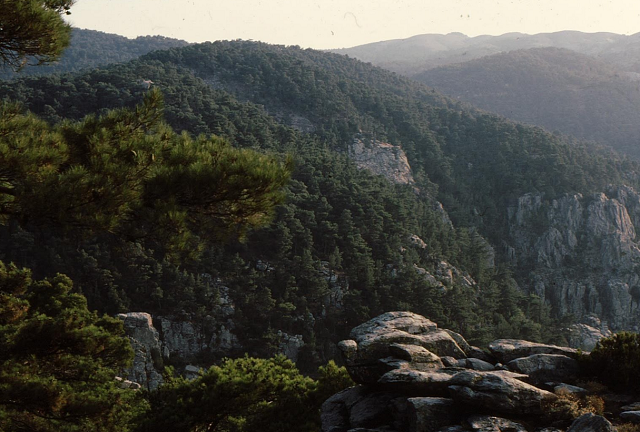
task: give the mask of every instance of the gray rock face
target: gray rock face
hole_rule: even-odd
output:
[[[359,168],[368,170],[375,174],[383,176],[393,183],[402,184],[413,184],[414,180],[411,172],[411,168],[405,153],[401,147],[386,143],[373,139],[367,139],[362,134],[358,134],[349,147],[349,155],[354,161]]]
[[[479,432],[527,432],[526,428],[522,425],[516,422],[504,418],[482,415],[480,416],[473,416],[467,419],[467,421],[473,430]]]
[[[150,314],[138,312],[131,312],[124,314],[118,314],[117,317],[124,322],[124,329],[130,341],[135,354],[132,366],[127,371],[127,380],[135,382],[141,385],[145,390],[155,390],[163,381],[162,376],[159,371],[163,370],[163,363],[161,345],[158,332],[153,325]]]
[[[589,413],[581,416],[574,420],[574,421],[566,432],[615,432],[616,430],[610,422],[604,417]]]
[[[302,335],[291,335],[284,332],[278,331],[278,336],[280,340],[279,345],[279,351],[289,359],[294,362],[296,362],[298,358],[299,351],[305,344]]]
[[[572,314],[579,318],[593,314],[597,315],[613,329],[637,330],[640,319],[640,277],[635,269],[640,258],[640,248],[636,237],[637,225],[640,221],[640,195],[629,186],[610,187],[606,192],[589,196],[569,195],[553,200],[545,200],[543,196],[529,194],[520,198],[516,206],[509,210],[509,221],[510,237],[507,242],[513,264],[527,264],[534,267],[533,276],[520,281],[524,288],[551,303],[562,314]]]
[[[159,326],[162,333],[163,344],[168,356],[175,356],[184,359],[190,359],[208,347],[208,339],[203,333],[202,328],[189,321],[179,320],[167,317],[158,317]]]
[[[475,287],[478,285],[475,281],[468,273],[464,272],[445,261],[440,261],[436,263],[436,267],[434,272],[430,272],[425,269],[414,264],[414,268],[417,273],[423,277],[425,281],[429,282],[433,286],[442,290],[446,290],[455,285],[460,285],[468,287]]]
[[[460,413],[452,400],[445,398],[422,397],[412,398],[407,399],[407,413],[409,428],[410,431],[432,432],[437,430],[442,427],[451,425],[459,422]]]
[[[583,318],[583,323],[574,324],[569,327],[568,342],[570,347],[582,349],[584,351],[591,351],[600,339],[607,337],[611,337],[613,333],[608,327],[606,323],[601,322],[601,320],[594,316],[588,316]]]
[[[507,364],[508,368],[513,371],[529,375],[531,381],[538,384],[550,381],[563,381],[575,378],[578,372],[578,364],[576,360],[564,355],[552,354],[535,354],[527,357],[514,359]]]
[[[543,390],[506,375],[493,372],[463,371],[454,376],[449,387],[453,399],[463,403],[507,413],[520,414],[541,414],[541,403],[546,400],[553,400],[557,398],[554,394]]]
[[[526,357],[537,354],[554,354],[563,355],[574,358],[578,355],[578,351],[572,348],[531,342],[522,340],[506,339],[500,339],[489,343],[489,349],[493,355],[503,363],[507,363],[517,358]]]

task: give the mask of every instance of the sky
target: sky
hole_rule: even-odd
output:
[[[510,32],[520,32],[530,34],[568,30],[632,34],[640,32],[640,0],[634,0],[341,0],[77,0],[67,20],[74,26],[132,37],[151,35],[160,35],[195,42],[242,39],[320,49],[344,48],[385,40],[405,38],[420,34],[461,32],[469,36],[502,34]]]

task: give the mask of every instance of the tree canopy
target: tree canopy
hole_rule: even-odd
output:
[[[67,121],[53,127],[32,115],[20,113],[15,105],[3,104],[0,109],[0,213],[6,220],[13,219],[25,225],[54,226],[67,232],[94,235],[101,232],[115,234],[129,239],[152,238],[169,247],[197,249],[200,238],[219,239],[231,233],[242,233],[246,227],[260,225],[268,220],[273,209],[284,197],[282,189],[290,174],[290,161],[279,162],[276,158],[230,147],[222,138],[202,136],[194,139],[185,133],[178,135],[162,122],[162,99],[158,90],[151,90],[145,95],[144,102],[134,109],[115,109],[101,116],[89,116],[79,122]]]
[[[213,366],[192,381],[179,377],[169,377],[168,382],[150,396],[151,411],[139,431],[154,431],[168,429],[183,431],[224,432],[277,431],[294,430],[302,432],[320,430],[319,408],[323,401],[335,393],[354,384],[343,367],[339,368],[332,362],[318,369],[318,381],[300,374],[293,362],[280,355],[267,360],[246,357],[237,359],[227,359],[219,366]]]
[[[57,60],[70,41],[71,27],[63,20],[62,15],[68,13],[75,0],[0,0],[0,62],[15,68],[19,68],[25,65],[29,58],[35,59],[38,64],[48,63]]]
[[[133,355],[129,342],[123,335],[122,323],[116,319],[88,312],[84,296],[71,292],[72,282],[63,275],[38,281],[32,280],[30,271],[0,262],[0,431],[126,431],[139,403],[132,391],[118,388],[115,377],[129,362]]]

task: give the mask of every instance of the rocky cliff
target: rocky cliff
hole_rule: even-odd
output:
[[[228,288],[221,284],[221,280],[214,280],[218,290],[218,305],[204,317],[197,317],[187,314],[168,316],[153,316],[144,312],[132,312],[120,314],[116,316],[123,321],[126,334],[130,341],[135,354],[133,364],[124,374],[127,380],[137,383],[147,390],[154,390],[163,382],[162,375],[165,364],[171,364],[179,367],[178,371],[187,377],[196,374],[200,367],[209,367],[214,359],[241,354],[243,349],[235,330],[234,316],[236,307],[228,294]],[[278,352],[296,362],[300,349],[305,345],[301,335],[292,335],[278,331]],[[331,282],[334,296],[341,298],[341,286],[337,280],[333,280],[334,274],[330,274],[326,276]],[[255,267],[267,272],[270,264],[259,261]]]
[[[401,147],[379,141],[373,138],[367,138],[362,134],[358,134],[350,145],[348,151],[349,156],[356,164],[359,168],[366,169],[375,174],[383,176],[393,183],[400,184],[413,184],[414,181],[409,163],[406,155]]]
[[[628,186],[611,187],[607,191],[587,196],[576,194],[550,200],[541,195],[528,194],[520,198],[515,206],[509,209],[509,238],[505,247],[512,264],[520,268],[520,281],[524,289],[537,294],[551,304],[558,316],[572,314],[579,320],[594,315],[601,319],[603,328],[638,330],[640,321],[640,247],[635,228],[640,226],[640,194]]]
[[[349,374],[358,385],[338,393],[327,400],[322,407],[322,432],[388,431],[428,432],[435,431],[563,431],[613,431],[615,427],[601,414],[604,408],[587,396],[588,390],[572,385],[579,371],[578,352],[574,349],[519,340],[495,340],[484,350],[469,345],[460,334],[441,328],[424,317],[408,312],[388,312],[353,329],[348,340],[339,343]],[[612,414],[615,419],[633,416],[625,412]]]

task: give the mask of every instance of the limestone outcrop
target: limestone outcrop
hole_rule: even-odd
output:
[[[357,385],[330,397],[322,406],[322,432],[384,431],[397,432],[525,431],[542,430],[550,431],[579,430],[608,431],[611,425],[603,416],[581,416],[572,424],[567,420],[561,425],[544,423],[548,410],[569,394],[579,397],[587,391],[572,384],[578,370],[578,351],[572,348],[508,339],[493,341],[486,350],[471,346],[461,335],[439,327],[427,318],[408,312],[388,312],[354,328],[347,339],[338,344],[347,368]],[[628,419],[634,417],[629,408]]]
[[[611,337],[613,333],[604,322],[594,315],[590,315],[583,318],[581,323],[573,324],[567,328],[567,336],[569,347],[578,348],[584,351],[591,351],[600,339],[607,337]]]
[[[367,138],[362,134],[358,134],[350,145],[348,151],[349,156],[356,164],[359,168],[366,169],[375,174],[383,176],[393,183],[402,184],[413,184],[414,181],[409,163],[406,155],[401,147],[379,141],[373,138]]]
[[[132,312],[124,314],[118,314],[116,317],[123,321],[125,331],[131,343],[134,353],[134,359],[131,367],[126,371],[127,375],[127,380],[138,383],[146,390],[155,390],[163,381],[161,373],[163,366],[163,361],[161,349],[161,343],[158,332],[153,325],[151,316],[147,313],[139,312]]]

